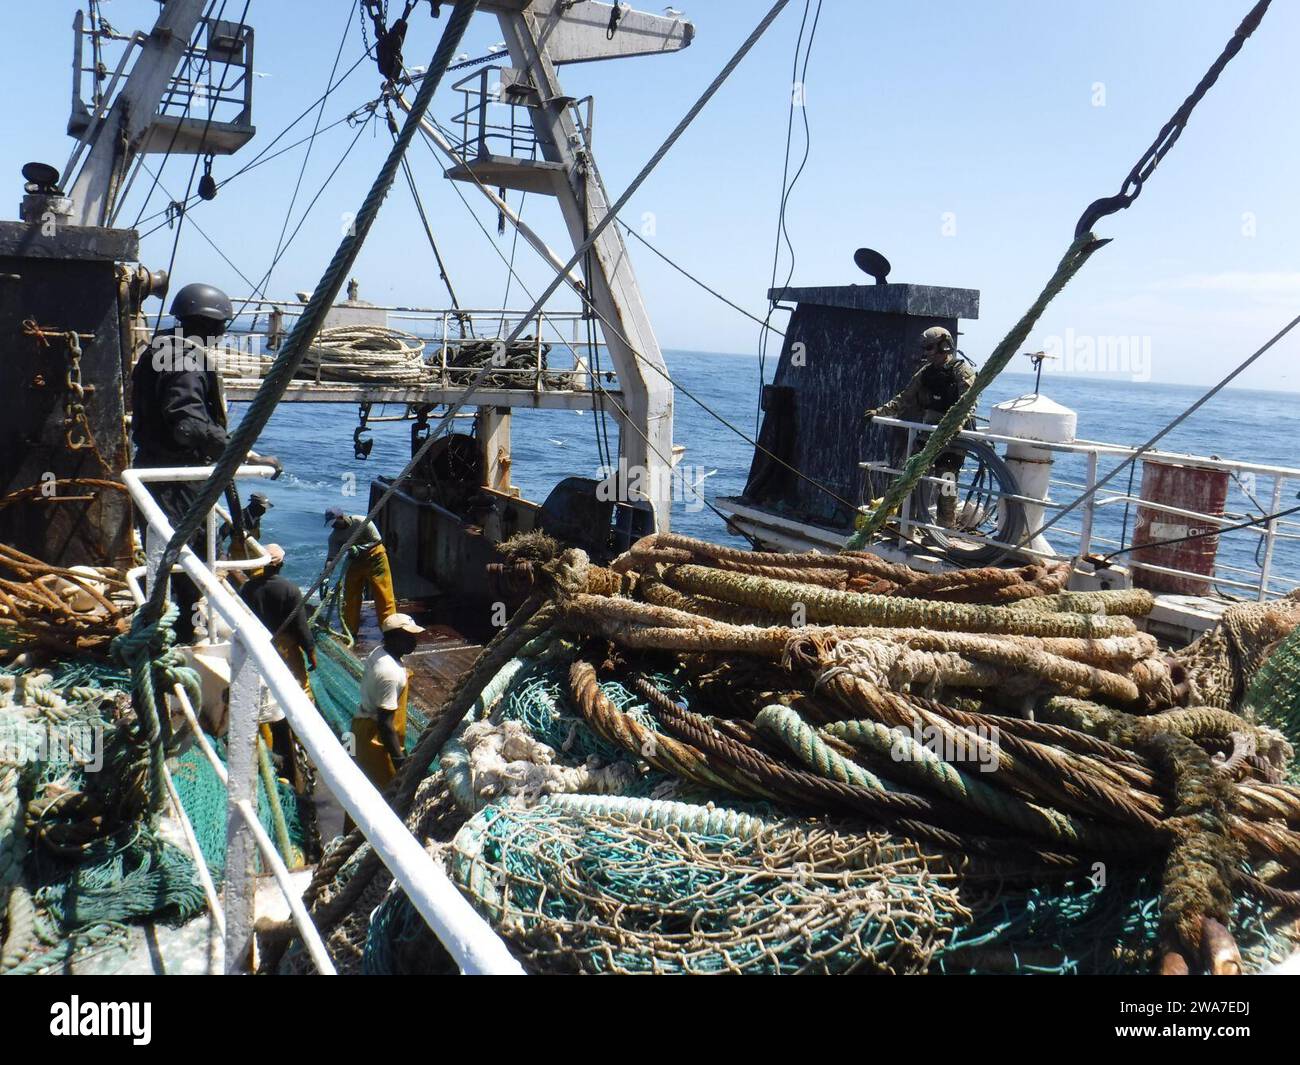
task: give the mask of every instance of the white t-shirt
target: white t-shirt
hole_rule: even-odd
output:
[[[360,703],[357,716],[376,719],[380,710],[392,712],[398,710],[401,694],[408,681],[407,669],[380,644],[368,655],[360,687]]]

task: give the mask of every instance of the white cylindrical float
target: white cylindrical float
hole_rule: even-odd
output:
[[[992,434],[1053,443],[1070,443],[1074,441],[1077,425],[1077,413],[1040,394],[1029,394],[995,405],[991,410],[989,430]],[[1004,459],[1019,483],[1020,494],[1028,499],[1047,500],[1054,452],[1028,443],[1008,443]],[[1025,501],[1024,506],[1027,532],[1036,531],[1043,523],[1044,506]],[[1052,550],[1044,535],[1037,535],[1027,546],[1031,550],[1050,554]]]

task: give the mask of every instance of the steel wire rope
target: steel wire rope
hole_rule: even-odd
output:
[[[805,49],[804,36],[812,1],[806,0],[793,56],[791,94],[788,115],[783,170],[782,191],[779,204],[770,283],[770,289],[775,291],[783,238],[791,258],[786,284],[793,278],[796,254],[786,226],[786,216],[790,195],[809,158],[811,149],[811,133],[807,115],[806,102],[799,99],[805,81],[822,5],[819,0]],[[765,381],[766,359],[771,317],[777,307],[777,300],[769,294],[769,306],[759,338],[759,391],[760,399],[756,413],[755,433],[759,431],[761,423],[761,394]],[[793,178],[789,177],[793,141],[795,110],[801,111],[805,135],[804,154]],[[803,48],[803,70],[800,74],[800,53]]]

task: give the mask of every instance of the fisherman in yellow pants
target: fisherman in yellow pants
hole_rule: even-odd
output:
[[[340,508],[330,508],[325,515],[325,523],[332,526],[327,552],[327,563],[332,562],[357,527],[361,527],[360,535],[349,549],[348,563],[343,582],[342,618],[349,633],[356,635],[360,624],[361,604],[367,590],[373,599],[378,620],[381,624],[396,611],[396,603],[388,557],[378,528],[363,516],[348,514]]]
[[[367,656],[361,683],[358,709],[350,724],[355,746],[355,761],[376,788],[382,792],[395,776],[404,757],[409,679],[401,658],[415,649],[419,637],[425,630],[406,614],[392,613],[380,624],[384,641]]]

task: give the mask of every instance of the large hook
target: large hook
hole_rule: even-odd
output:
[[[357,460],[367,460],[374,446],[374,441],[369,435],[370,431],[367,424],[371,406],[369,402],[364,402],[359,405],[359,425],[353,432],[354,455]]]

